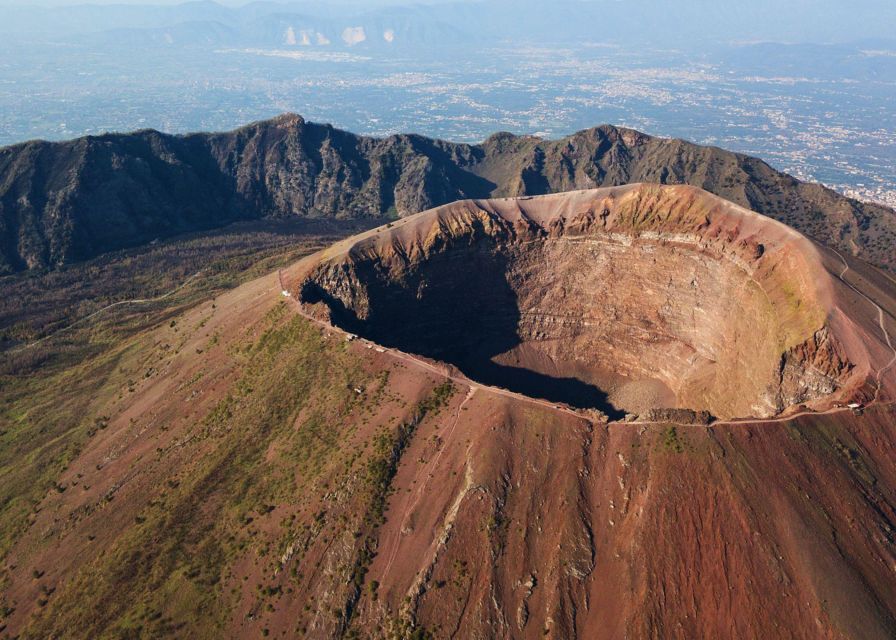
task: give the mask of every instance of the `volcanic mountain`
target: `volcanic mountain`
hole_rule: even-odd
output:
[[[885,207],[852,200],[819,185],[803,183],[755,158],[689,142],[652,137],[633,130],[603,125],[554,141],[499,132],[478,145],[452,143],[413,135],[397,135],[382,139],[359,136],[289,114],[225,133],[174,136],[152,131],[105,135],[55,143],[33,141],[0,149],[0,274],[65,265],[190,231],[218,228],[238,220],[299,217],[383,219],[401,217],[460,199],[535,195],[640,182],[693,185],[785,223],[811,237],[891,271],[896,269],[896,213]]]
[[[873,266],[817,244],[782,224],[688,186],[633,185],[532,198],[466,200],[408,217],[345,241],[163,320],[61,379],[41,405],[17,414],[3,437],[12,439],[76,400],[83,439],[72,445],[37,501],[4,506],[0,633],[21,637],[608,638],[892,638],[896,633],[896,359],[896,283]]]

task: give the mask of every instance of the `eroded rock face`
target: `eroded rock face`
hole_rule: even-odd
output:
[[[351,241],[315,266],[303,283],[300,298],[305,304],[324,304],[334,323],[383,344],[451,363],[479,382],[581,407],[597,407],[611,414],[673,408],[707,411],[717,417],[772,416],[793,405],[810,402],[835,393],[846,384],[854,367],[826,324],[826,296],[815,277],[818,260],[811,243],[791,229],[690,187],[635,186],[535,198],[461,202],[427,212]]]

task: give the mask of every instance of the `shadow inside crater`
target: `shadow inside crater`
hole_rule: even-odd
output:
[[[508,258],[485,242],[472,242],[468,246],[440,252],[405,270],[398,277],[380,264],[367,261],[355,263],[353,278],[363,285],[369,304],[366,316],[362,318],[329,290],[336,290],[335,281],[324,276],[306,282],[300,295],[304,303],[324,302],[330,309],[334,324],[382,345],[452,364],[473,380],[486,385],[500,387],[532,397],[586,409],[596,409],[616,420],[625,414],[610,403],[607,394],[596,386],[574,377],[554,377],[530,369],[499,364],[492,359],[513,349],[523,343],[518,331],[521,315],[516,292],[508,279]],[[331,278],[346,278],[346,274],[331,274]]]
[[[485,385],[501,387],[529,396],[580,408],[600,410],[612,420],[622,419],[626,414],[611,404],[606,393],[598,387],[574,377],[555,377],[522,367],[515,367],[497,363],[488,358],[467,359],[463,363],[453,363],[470,378]]]

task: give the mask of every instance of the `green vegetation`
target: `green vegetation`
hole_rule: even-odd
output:
[[[16,538],[23,532],[37,504],[81,450],[85,442],[107,423],[100,420],[106,407],[128,380],[127,389],[135,388],[124,363],[150,359],[149,349],[136,338],[147,328],[164,324],[177,325],[173,316],[227,288],[267,272],[329,242],[333,237],[308,235],[309,224],[295,226],[258,223],[237,225],[210,234],[186,236],[156,245],[116,253],[59,271],[0,278],[0,341],[27,342],[52,333],[117,300],[154,297],[179,287],[201,268],[201,274],[167,298],[149,304],[117,306],[36,346],[20,345],[0,354],[0,559],[4,558]]]
[[[382,635],[385,640],[432,640],[435,636],[427,629],[420,625],[413,625],[410,621],[401,619],[392,619]]]
[[[293,501],[298,486],[292,465],[296,459],[314,462],[298,465],[303,483],[312,481],[320,460],[335,443],[346,412],[354,399],[338,382],[348,385],[356,367],[339,350],[326,354],[317,334],[297,319],[288,324],[282,308],[266,319],[268,329],[259,340],[233,350],[244,366],[238,388],[191,429],[196,445],[212,449],[196,459],[188,473],[160,483],[158,494],[130,520],[114,543],[66,585],[42,586],[37,620],[23,638],[59,634],[89,637],[154,637],[204,629],[214,635],[226,619],[227,599],[220,586],[229,561],[249,548],[236,514],[251,512],[262,496],[272,502]],[[43,498],[50,492],[62,495],[80,482],[58,482],[90,438],[109,427],[108,407],[158,372],[160,355],[177,353],[178,345],[152,344],[144,338],[149,328],[167,326],[182,344],[216,312],[215,302],[197,327],[180,326],[175,316],[224,289],[264,273],[332,240],[298,232],[252,231],[243,228],[113,255],[59,272],[8,277],[0,281],[6,295],[0,302],[0,340],[30,340],[55,331],[117,299],[154,296],[179,286],[199,264],[203,272],[167,298],[147,304],[117,306],[38,345],[0,352],[0,560],[27,531]],[[283,462],[252,476],[274,438],[283,440]],[[313,387],[317,396],[305,418],[310,429],[294,429],[291,418],[308,399]],[[1,598],[2,619],[16,608]],[[196,385],[206,374],[201,370],[182,386]],[[106,508],[111,494],[84,513]],[[277,386],[277,379],[292,381],[285,395]],[[56,537],[41,537],[34,542],[51,545]],[[206,349],[216,346],[220,336],[212,334]],[[10,574],[0,574],[2,589]],[[280,369],[284,377],[268,377]],[[228,499],[217,500],[223,489]],[[226,435],[220,430],[228,419]]]
[[[378,544],[377,531],[385,520],[385,512],[393,478],[397,471],[398,465],[418,426],[427,415],[437,413],[448,404],[455,391],[455,387],[450,381],[446,381],[433,389],[430,395],[417,405],[411,419],[392,431],[381,432],[374,440],[374,452],[367,465],[365,483],[368,493],[367,509],[364,518],[363,542],[356,557],[351,579],[355,589],[346,612],[346,623],[350,625],[355,605],[360,597],[362,585]]]
[[[670,426],[664,430],[662,434],[662,443],[665,450],[677,453],[682,453],[684,450],[684,446],[682,442],[679,438],[677,428],[674,426]]]
[[[337,438],[319,439],[312,434],[328,431],[338,436],[342,419],[354,400],[348,387],[356,367],[341,349],[326,345],[317,331],[279,306],[264,320],[268,327],[255,342],[246,345],[242,374],[230,393],[192,429],[196,445],[206,451],[175,484],[170,482],[106,552],[84,568],[69,585],[65,585],[35,621],[26,637],[58,636],[76,628],[81,637],[159,637],[172,634],[205,637],[220,635],[229,617],[230,595],[221,586],[229,568],[250,542],[253,519],[269,518],[276,504],[288,504],[298,493],[292,466],[297,457],[288,455],[272,462],[266,455],[276,441],[311,450],[302,454],[305,464],[299,466],[305,481],[311,481],[320,467],[307,460],[329,456]],[[309,435],[294,441],[294,419],[303,408],[311,409],[305,425],[313,425]],[[270,588],[259,593],[263,597],[279,595],[282,591]]]
[[[59,490],[56,480],[78,454],[87,440],[107,425],[101,415],[106,403],[114,397],[113,389],[123,384],[125,375],[121,370],[122,361],[135,355],[139,349],[137,345],[125,343],[80,361],[68,353],[59,354],[54,365],[41,367],[39,372],[23,375],[8,370],[0,371],[0,491],[0,558],[4,558],[13,543],[25,530],[31,513],[46,493],[54,487]]]
[[[385,428],[356,448],[344,446],[385,402],[406,408],[405,399],[388,392],[389,372],[382,372],[370,382],[341,341],[326,341],[317,330],[279,305],[241,342],[227,344],[225,353],[234,360],[238,375],[226,394],[205,413],[194,417],[179,441],[189,443],[189,450],[179,454],[161,446],[155,449],[156,462],[171,475],[160,478],[147,501],[138,505],[71,580],[44,588],[31,622],[21,637],[71,636],[96,638],[221,637],[236,603],[245,596],[233,567],[248,561],[267,577],[281,570],[281,557],[294,557],[282,579],[261,582],[251,594],[259,620],[277,610],[277,602],[312,577],[319,566],[302,561],[311,548],[328,548],[341,531],[353,531],[356,545],[348,567],[350,605],[332,601],[333,623],[350,635],[352,608],[362,595],[377,600],[378,584],[364,583],[400,459],[421,420],[448,405],[455,389],[450,383],[437,386],[409,412],[411,419]],[[158,374],[165,359],[178,352],[210,316],[189,324],[176,315],[226,284],[208,270],[192,284],[162,302],[139,309],[116,308],[90,325],[60,336],[39,347],[6,353],[0,360],[3,389],[0,398],[0,554],[5,555],[32,523],[34,510],[48,492],[72,489],[58,480],[87,442],[110,426],[109,407]],[[212,383],[206,368],[179,383],[178,391]],[[173,336],[172,345],[146,340],[147,329],[162,327]],[[401,638],[429,638],[422,628],[405,626]],[[308,514],[309,498],[339,494],[341,503],[328,498]],[[36,317],[32,336],[55,328]],[[218,334],[211,334],[204,347],[216,347]],[[113,497],[110,493],[95,509],[102,510]],[[310,603],[309,613],[324,603]],[[253,268],[239,277],[256,275]]]

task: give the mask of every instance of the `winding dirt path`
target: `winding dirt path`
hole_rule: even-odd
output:
[[[110,309],[119,306],[130,304],[143,304],[155,302],[163,300],[173,295],[185,287],[202,273],[205,270],[200,270],[191,276],[174,289],[156,297],[124,300],[109,304],[86,316],[75,321],[70,324],[35,341],[19,347],[12,349],[11,352],[27,349],[42,343],[85,322]]]
[[[456,411],[453,423],[447,432],[437,453],[427,464],[423,470],[423,481],[418,486],[412,501],[405,506],[391,551],[390,555],[382,574],[382,582],[388,575],[399,550],[402,533],[409,518],[418,505],[428,483],[430,475],[437,465],[457,426],[464,406],[470,401],[477,390],[477,386],[470,386],[466,395]]]
[[[848,282],[845,278],[846,273],[850,270],[848,263],[840,252],[832,248],[831,250],[836,254],[844,265],[844,269],[838,274],[838,278],[848,287],[875,307],[878,313],[878,324],[881,330],[883,338],[887,345],[894,354],[890,361],[876,372],[876,383],[877,387],[875,391],[874,401],[877,402],[882,386],[882,378],[883,374],[896,364],[896,348],[894,348],[891,337],[886,328],[885,323],[885,312],[877,303],[864,293]]]

